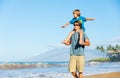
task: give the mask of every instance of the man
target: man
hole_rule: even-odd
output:
[[[82,25],[80,21],[75,21],[74,23],[74,27],[75,33],[73,33],[70,40],[66,43],[63,44],[68,45],[70,45],[71,43],[70,52],[70,59],[69,66],[69,70],[72,74],[74,77],[75,78],[83,78],[84,63],[84,46],[90,46],[90,44],[89,40],[86,35],[87,34],[83,33],[83,38],[82,38],[84,42],[83,43],[81,46],[79,43],[80,38],[79,40],[80,33],[79,35],[80,32],[79,32],[81,28]],[[78,76],[77,74],[78,71]]]

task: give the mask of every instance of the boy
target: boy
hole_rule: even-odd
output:
[[[74,19],[73,17],[72,20],[71,20],[62,26],[62,28],[64,28],[70,24],[74,24],[75,21],[79,20],[82,24],[81,30],[79,30],[80,35],[80,39],[79,44],[83,45],[81,44],[85,43],[82,41],[82,37],[83,33],[85,30],[84,26],[84,22],[91,20],[96,20],[93,18],[86,18],[82,16],[81,17],[80,10],[79,9],[75,9],[73,12]],[[75,31],[74,32],[74,28],[69,34],[65,40],[62,42],[66,44],[67,42],[68,40],[69,42],[70,38]]]

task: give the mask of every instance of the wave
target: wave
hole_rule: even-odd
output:
[[[53,67],[57,67],[66,66],[69,64],[65,63],[55,63],[47,62],[49,63],[45,62],[44,63],[38,62],[11,62],[13,63],[9,62],[11,63],[0,63],[0,69],[16,69],[20,68],[18,69],[25,68],[42,68]]]

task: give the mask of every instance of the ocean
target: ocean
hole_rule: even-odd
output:
[[[42,64],[42,66],[30,68],[24,68],[8,69],[1,69],[0,72],[0,78],[72,78],[72,75],[69,73],[68,68],[68,62],[42,62],[44,63],[40,63],[38,64]],[[102,63],[98,62],[86,62],[85,66],[84,75],[84,76],[88,75],[99,74],[103,73],[116,72],[120,72],[120,62],[106,62]],[[21,63],[23,62],[13,62],[9,64],[15,63],[14,64],[16,63],[17,64],[34,64],[34,62],[30,63],[32,62],[27,63],[25,62]],[[37,65],[37,62],[35,62],[36,63]],[[2,64],[1,62],[0,64]]]

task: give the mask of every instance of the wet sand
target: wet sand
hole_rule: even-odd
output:
[[[99,74],[88,76],[83,77],[85,78],[120,78],[120,72],[113,72],[111,73]]]

